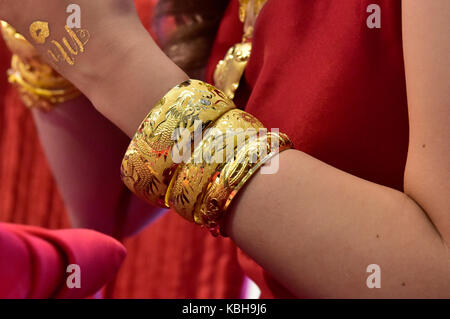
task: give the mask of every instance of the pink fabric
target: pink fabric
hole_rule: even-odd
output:
[[[54,231],[32,226],[26,226],[4,223],[0,223],[0,298],[80,298],[92,295],[104,285],[113,279],[125,257],[125,249],[121,244],[112,238],[90,230],[75,229]],[[66,284],[66,278],[71,274],[66,272],[67,266],[71,264],[79,265],[81,272],[81,287],[69,289]]]

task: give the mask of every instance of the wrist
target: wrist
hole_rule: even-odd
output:
[[[135,132],[141,122],[150,110],[166,92],[176,85],[188,79],[187,75],[179,68],[162,52],[143,27],[139,25],[132,33],[129,29],[122,37],[110,42],[110,49],[102,52],[112,52],[103,57],[96,55],[95,60],[89,63],[93,66],[79,72],[74,77],[75,84],[92,102],[96,109],[120,128],[131,137]]]

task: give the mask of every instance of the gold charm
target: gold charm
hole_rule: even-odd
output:
[[[89,30],[81,29],[74,31],[66,24],[65,29],[69,37],[62,37],[62,44],[55,40],[50,41],[54,48],[47,50],[49,55],[56,63],[62,60],[72,66],[75,64],[75,57],[80,53],[85,52],[85,46],[88,42],[90,38]],[[50,30],[47,22],[37,21],[30,24],[29,31],[31,36],[37,44],[45,44],[46,40],[50,35]]]
[[[250,57],[252,46],[248,41],[247,43],[239,43],[230,48],[223,60],[221,60],[216,68],[214,75],[214,84],[225,93],[229,99],[233,99]]]
[[[124,157],[121,168],[122,179],[126,186],[139,197],[155,205],[166,207],[165,199],[167,190],[175,171],[180,163],[173,157],[179,149],[183,149],[183,144],[189,144],[194,136],[196,129],[196,120],[200,125],[201,132],[226,112],[235,108],[234,103],[221,92],[214,87],[201,81],[195,80],[189,80],[180,84],[167,93],[150,112],[139,128],[130,145]],[[190,137],[187,141],[177,134],[181,132],[186,129]]]
[[[29,30],[31,36],[37,44],[43,44],[45,43],[47,38],[50,36],[50,32],[48,22],[47,22],[38,21],[34,22],[30,25]]]

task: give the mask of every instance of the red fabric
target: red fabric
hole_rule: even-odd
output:
[[[0,298],[79,298],[92,295],[115,276],[125,256],[125,250],[121,244],[115,240],[102,234],[88,230],[67,230],[51,231],[36,227],[13,224],[0,223],[0,280],[2,284],[0,288]],[[81,284],[80,288],[69,289],[66,284],[66,277],[71,274],[66,274],[67,265],[75,264],[80,267],[80,278]]]
[[[238,97],[247,111],[255,115],[269,128],[278,128],[292,138],[297,149],[307,153],[335,167],[370,181],[401,190],[408,143],[408,120],[401,33],[401,1],[383,0],[358,0],[338,1],[320,0],[310,1],[288,0],[279,1],[269,0],[259,17],[255,29],[252,55],[245,73],[245,79]],[[235,30],[240,24],[235,17],[227,16],[223,23],[212,55],[208,74],[211,82],[214,68],[229,46],[236,42]],[[240,260],[247,273],[262,287],[264,297],[288,297],[291,295],[275,287],[273,279],[244,254],[240,254]],[[366,24],[368,6],[373,3],[380,4],[382,29],[369,29]],[[231,5],[236,6],[237,0]]]

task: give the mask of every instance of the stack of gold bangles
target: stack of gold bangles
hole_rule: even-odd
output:
[[[198,80],[190,80],[180,84],[167,93],[157,104],[143,121],[133,139],[124,157],[121,168],[122,179],[129,189],[139,197],[152,204],[173,209],[185,219],[205,227],[215,236],[224,235],[223,226],[227,210],[238,192],[255,173],[264,164],[277,154],[293,146],[286,134],[267,132],[262,123],[250,114],[236,108],[232,100],[237,85],[230,85],[234,89],[225,93],[213,86]],[[1,22],[2,33],[7,45],[13,54],[9,76],[9,81],[17,86],[23,101],[29,107],[44,110],[51,110],[58,104],[74,98],[81,94],[72,84],[61,76],[42,60],[32,45],[21,35],[5,22]],[[236,73],[238,77],[230,77],[235,80],[240,77],[243,70],[242,65],[238,65],[240,72]],[[224,71],[236,67],[232,62]]]
[[[35,108],[47,111],[52,110],[57,104],[65,102],[81,95],[81,92],[70,82],[60,75],[41,59],[38,53],[32,45],[20,34],[11,26],[5,22],[1,21],[1,31],[6,44],[13,54],[11,62],[11,67],[8,73],[9,82],[16,86],[25,105],[30,108]]]
[[[151,111],[140,126],[124,157],[121,169],[122,178],[124,182],[136,195],[152,204],[171,208],[187,220],[204,226],[215,235],[223,234],[223,223],[226,212],[236,194],[261,166],[278,153],[292,147],[292,143],[285,134],[268,132],[256,118],[249,114],[236,108],[233,102],[222,92],[213,86],[197,80],[189,80],[177,86],[167,93]]]

